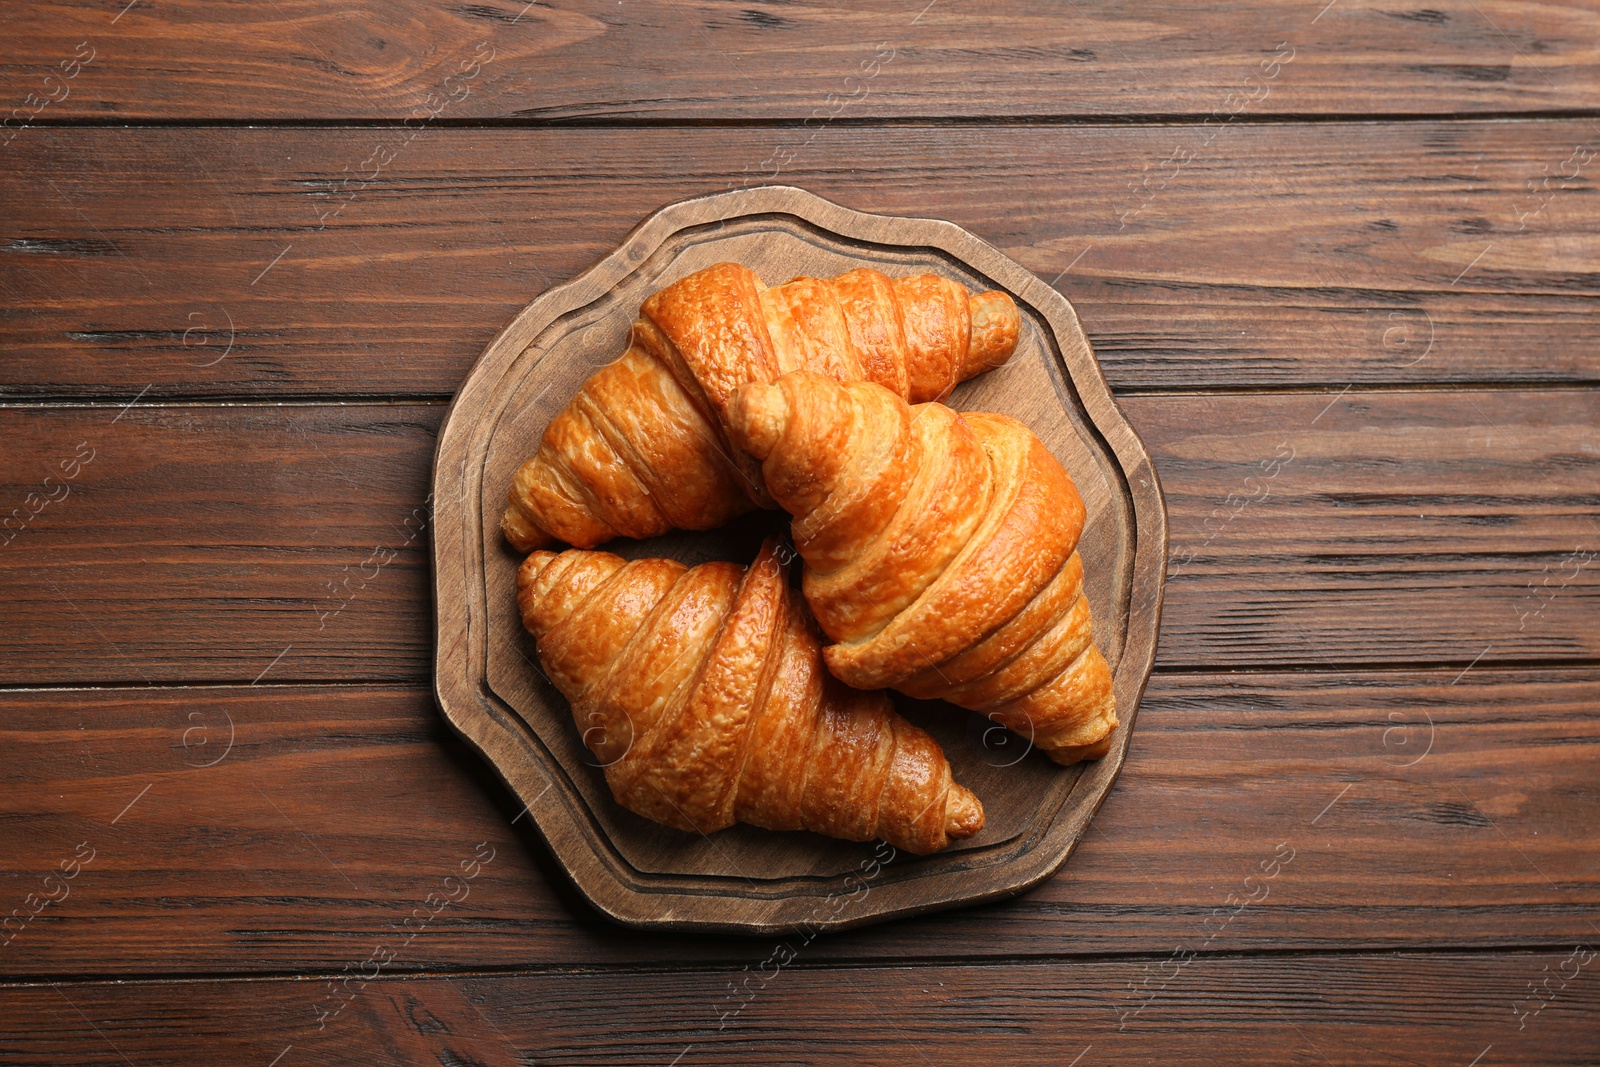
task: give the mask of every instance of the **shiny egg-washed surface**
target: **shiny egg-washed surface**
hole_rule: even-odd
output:
[[[944,699],[984,714],[1028,738],[1059,763],[1103,756],[1117,722],[1111,672],[1095,642],[1077,546],[1086,519],[1083,503],[1069,475],[1038,437],[1012,417],[988,413],[958,413],[936,401],[911,407],[900,396],[869,382],[840,382],[806,371],[742,389],[731,411],[735,442],[762,460],[766,484],[776,500],[793,515],[794,544],[806,562],[804,593],[831,644],[824,654],[832,674],[857,688],[893,687],[917,698]]]
[[[896,713],[884,693],[853,690],[828,675],[810,613],[791,589],[775,543],[769,539],[751,568],[716,561],[692,568],[668,559],[625,560],[610,553],[580,550],[532,552],[518,571],[518,604],[525,627],[538,639],[538,658],[555,686],[569,699],[578,729],[603,768],[614,798],[630,811],[679,829],[707,833],[741,822],[778,830],[804,829],[857,842],[879,838],[915,854],[934,852],[983,828],[984,815],[976,796],[952,780],[949,763],[934,738]]]
[[[676,529],[710,529],[756,507],[774,506],[762,485],[760,464],[729,445],[726,407],[738,387],[804,368],[840,380],[871,380],[916,403],[944,396],[961,381],[1005,362],[1016,348],[1021,318],[1010,296],[997,291],[972,294],[957,282],[930,273],[893,279],[872,268],[858,268],[829,279],[802,277],[768,288],[751,269],[726,261],[689,274],[645,300],[622,357],[597,371],[546,428],[537,452],[515,472],[501,526],[508,541],[522,552],[560,542],[588,548],[620,536],[644,538]]]

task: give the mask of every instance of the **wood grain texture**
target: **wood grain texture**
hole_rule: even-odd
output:
[[[1590,203],[1589,170],[1568,181],[1596,134],[1587,121],[1239,126],[1214,134],[1202,126],[825,129],[779,176],[857,209],[952,219],[1057,286],[1075,305],[1110,381],[1117,390],[1598,381],[1595,251],[1600,225]],[[793,131],[727,128],[651,130],[405,130],[31,129],[19,134],[0,173],[0,338],[9,352],[3,395],[121,397],[339,395],[451,395],[489,339],[539,291],[586,268],[663,203],[740,184],[742,168],[764,160]],[[376,148],[396,154],[386,167],[371,161]]]
[[[1575,945],[1596,946],[1597,542],[1597,218],[1593,202],[1600,72],[1594,4],[1451,0],[1411,6],[1264,0],[1232,4],[907,4],[366,0],[356,4],[0,3],[0,399],[51,405],[1,408],[0,685],[133,683],[120,689],[0,689],[0,915],[28,906],[81,841],[96,857],[0,954],[0,1063],[945,1063],[1591,1063],[1599,1006],[1594,962],[1568,980]],[[1162,474],[1174,523],[1164,642],[1123,777],[1063,873],[1021,899],[815,940],[770,981],[773,941],[623,933],[584,905],[502,787],[439,718],[430,687],[425,492],[441,409],[488,340],[535,294],[584,270],[660,204],[774,176],[856,208],[953,219],[1067,294]],[[480,845],[497,850],[461,898],[408,934],[470,862]],[[1295,850],[1263,899],[1235,910],[1283,844]],[[385,945],[397,952],[370,984],[361,972]],[[295,679],[400,684],[277,685]]]
[[[1600,482],[1598,395],[1589,391],[1329,392],[1313,394],[1130,397],[1122,405],[1149,448],[1168,497],[1172,555],[1157,665],[1226,668],[1263,664],[1330,665],[1558,661],[1592,662],[1600,650],[1600,571],[1594,514]],[[0,679],[11,684],[255,680],[420,680],[429,676],[432,649],[423,526],[439,404],[150,406],[0,409],[0,433],[19,460],[0,474],[0,521],[15,508],[40,510],[0,551],[0,585],[14,613],[0,635]],[[44,482],[82,443],[97,451],[67,490]]]
[[[1600,395],[1588,390],[1527,395],[1510,392],[1356,393],[1339,390],[1316,396],[1226,396],[1195,398],[1166,410],[1163,398],[1141,398],[1126,405],[1155,457],[1173,517],[1171,570],[1160,662],[1221,668],[1256,663],[1298,664],[1444,662],[1590,659],[1600,652],[1600,521],[1600,461],[1593,447],[1600,424]]]
[[[7,627],[6,682],[29,683],[95,678],[146,684],[197,676],[245,682],[303,677],[339,680],[391,676],[392,664],[413,678],[425,677],[430,651],[426,579],[427,487],[440,404],[363,406],[119,407],[12,409],[0,414],[9,448],[27,461],[4,476],[8,543],[0,552],[4,587],[41,627]],[[60,465],[81,454],[90,457],[70,480]]]
[[[1600,745],[1600,671],[1468,671],[1154,675],[1123,774],[1077,852],[1058,876],[1017,900],[818,938],[804,952],[805,961],[1060,957],[1120,953],[1163,956],[1179,944],[1206,951],[1480,948],[1593,941],[1592,916],[1600,901],[1600,861],[1584,842],[1600,811],[1589,779]],[[0,697],[0,745],[13,756],[0,769],[0,824],[8,827],[1,913],[9,914],[82,841],[98,853],[71,883],[69,896],[45,909],[0,950],[3,973],[36,976],[337,971],[395,932],[483,842],[495,853],[464,897],[431,921],[388,966],[388,972],[486,967],[760,963],[777,941],[624,931],[585,904],[482,762],[451,735],[424,687],[260,687],[13,692]],[[1260,895],[1263,864],[1291,849],[1293,857]],[[967,730],[958,744],[979,751],[983,734]]]
[[[1600,107],[1596,16],[1591,6],[1573,1],[1527,6],[1508,0],[1442,0],[1420,11],[1344,3],[1331,7],[1277,0],[1227,4],[1057,5],[1041,2],[982,7],[914,2],[756,4],[695,0],[661,6],[585,0],[530,4],[511,0],[451,6],[434,0],[369,0],[330,11],[306,0],[278,0],[266,5],[171,3],[84,7],[66,3],[6,4],[11,41],[0,98],[23,104],[28,93],[54,100],[41,119],[423,119],[442,104],[447,118],[515,118],[534,121],[775,119],[812,122],[941,116],[1111,116],[1209,113],[1243,106],[1257,114],[1425,114]],[[86,40],[96,50],[89,64],[62,88],[40,82]],[[473,68],[460,65],[474,55],[490,57]]]
[[[1185,1062],[1201,1048],[1227,1047],[1227,1062],[1244,1064],[1331,1063],[1586,1064],[1592,1062],[1593,1017],[1600,1000],[1593,959],[1568,947],[1541,952],[1433,953],[1374,956],[1327,955],[1208,959],[1189,962],[1138,1015],[1123,1019],[1140,1002],[1128,993],[1163,961],[1136,959],[1002,967],[936,966],[821,969],[792,964],[758,986],[755,971],[677,970],[666,973],[561,972],[372,980],[320,1031],[315,1011],[323,982],[272,980],[0,988],[0,1005],[19,1032],[0,1049],[2,1063],[34,1064],[67,1054],[77,1063],[163,1062],[301,1063],[590,1064],[999,1063],[1026,1064]],[[1590,960],[1541,1010],[1518,1027],[1530,983],[1576,968]],[[741,982],[755,993],[737,1015],[730,1014]]]

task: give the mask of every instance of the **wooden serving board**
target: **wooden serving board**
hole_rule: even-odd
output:
[[[433,486],[438,700],[448,720],[492,765],[522,800],[548,845],[585,895],[610,918],[637,926],[771,933],[847,926],[1009,895],[1037,884],[1064,864],[1118,774],[1153,659],[1165,571],[1166,515],[1156,475],[1141,443],[1116,406],[1070,303],[1023,267],[952,223],[863,214],[791,187],[763,187],[680,202],[649,216],[615,251],[577,278],[539,295],[492,341],[461,386],[439,435]],[[515,609],[514,572],[520,557],[502,542],[497,524],[513,472],[535,450],[545,426],[595,369],[621,354],[639,306],[648,295],[689,273],[723,259],[744,263],[772,285],[801,274],[827,277],[866,263],[894,276],[934,271],[977,289],[1009,291],[1023,312],[1019,351],[1006,366],[960,385],[948,402],[957,409],[1001,411],[1026,421],[1066,465],[1084,498],[1088,517],[1080,545],[1098,640],[1113,670],[1121,726],[1107,758],[1073,768],[1057,767],[1022,739],[952,706],[895,698],[900,709],[939,738],[960,781],[979,794],[988,815],[985,831],[933,857],[885,856],[889,848],[737,826],[706,837],[658,826],[618,807],[574,728],[567,703],[543,677]],[[623,556],[670,556],[691,563],[721,558],[748,565],[765,533],[785,530],[787,516],[762,512],[717,531],[606,545]]]

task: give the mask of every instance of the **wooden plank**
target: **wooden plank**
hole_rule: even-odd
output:
[[[1179,968],[1136,1017],[1134,989],[1168,960],[1135,959],[1001,967],[935,966],[817,969],[798,961],[776,971],[547,972],[350,981],[352,996],[337,1015],[318,1017],[329,983],[287,980],[75,984],[0,988],[11,1035],[0,1049],[0,1064],[161,1062],[296,1063],[652,1064],[935,1063],[997,1062],[1023,1064],[1197,1062],[1226,1047],[1228,1063],[1453,1064],[1591,1064],[1600,993],[1592,948],[1569,946],[1549,951],[1365,956],[1333,955],[1201,959]],[[1548,1002],[1534,1001],[1528,987],[1546,982]],[[743,985],[752,991],[744,1001],[729,993]]]
[[[1600,652],[1600,538],[1593,518],[1600,481],[1600,394],[1590,391],[1330,393],[1127,397],[1122,404],[1148,446],[1166,490],[1172,555],[1157,663],[1167,668],[1311,665],[1564,661],[1592,662]],[[8,542],[0,553],[0,586],[14,614],[0,634],[0,682],[19,684],[292,680],[418,680],[432,677],[432,637],[424,506],[440,404],[159,406],[0,409],[0,431],[17,460],[0,477]]]
[[[0,414],[9,447],[20,462],[3,476],[11,539],[0,557],[0,586],[29,621],[5,627],[0,678],[8,682],[230,680],[424,678],[431,672],[431,635],[425,498],[441,405],[405,403],[351,407],[284,405],[9,409]]]
[[[1162,477],[1171,524],[1169,574],[1158,663],[1220,667],[1261,663],[1329,664],[1591,659],[1600,651],[1600,535],[1600,458],[1593,449],[1600,429],[1600,392],[1506,393],[1502,392],[1360,393],[1332,390],[1319,396],[1142,397],[1124,402]]]
[[[517,118],[536,121],[757,119],[810,120],[1006,115],[1291,114],[1437,113],[1593,108],[1600,104],[1595,12],[1573,0],[1532,6],[1505,0],[1441,0],[1423,11],[1257,0],[1248,3],[1058,6],[1036,0],[973,13],[959,5],[918,2],[748,4],[716,0],[625,7],[600,0],[531,4],[510,0],[451,6],[432,0],[395,0],[333,12],[305,0],[233,7],[180,0],[170,3],[92,6],[57,3],[15,5],[1,97],[18,105],[18,119],[294,119]]]
[[[1593,253],[1600,226],[1577,181],[1548,176],[1581,171],[1595,132],[1586,121],[1291,125],[1265,127],[827,128],[778,177],[870,212],[949,218],[993,243],[1073,299],[1113,386],[1124,390],[1489,382],[1600,381]],[[536,292],[587,267],[661,204],[734,185],[792,131],[737,128],[635,130],[374,129],[32,129],[22,133],[1,173],[0,338],[9,350],[4,396],[128,396],[451,395],[490,339]],[[385,167],[372,160],[376,145],[395,156]]]
[[[5,826],[4,909],[42,907],[0,950],[0,974],[42,976],[331,970],[365,958],[374,944],[405,939],[388,972],[529,965],[557,967],[696,962],[755,967],[780,939],[649,934],[610,925],[579,898],[487,767],[449,734],[426,687],[262,687],[25,691],[1,696],[0,825]],[[1590,783],[1600,744],[1600,670],[1502,671],[1154,675],[1121,778],[1064,872],[1021,899],[824,937],[806,948],[807,960],[1026,958],[1130,953],[1163,958],[1176,944],[1207,953],[1564,944],[1593,939],[1592,918],[1600,899],[1600,860],[1586,842],[1600,807]],[[93,858],[67,883],[43,881],[80,848]],[[459,897],[426,923],[412,916],[432,895]],[[463,861],[489,857],[463,889]],[[25,895],[63,897],[42,906]]]

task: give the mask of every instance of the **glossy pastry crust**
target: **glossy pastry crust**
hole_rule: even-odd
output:
[[[1117,721],[1110,669],[1096,645],[1077,544],[1086,518],[1081,499],[1065,469],[1026,426],[1004,415],[956,412],[936,402],[913,406],[874,383],[837,381],[802,371],[742,389],[729,412],[734,443],[762,460],[765,482],[774,499],[793,515],[794,542],[805,562],[804,593],[831,644],[824,653],[830,671],[855,688],[892,687],[915,697],[944,699],[985,714],[1021,734],[1062,764],[1105,754]]]
[[[524,624],[537,640],[538,658],[552,683],[568,698],[583,740],[601,763],[615,799],[631,811],[673,827],[706,833],[740,822],[775,829],[804,829],[857,842],[879,838],[915,854],[934,852],[981,829],[984,811],[974,795],[951,779],[950,764],[932,737],[894,712],[885,693],[852,690],[829,675],[822,662],[822,646],[804,602],[792,592],[775,543],[769,540],[751,568],[715,562],[691,568],[666,559],[625,560],[609,553],[577,550],[531,553],[518,570],[518,604]]]
[[[756,507],[773,506],[762,482],[760,465],[728,444],[727,406],[737,388],[803,368],[841,380],[871,380],[914,402],[937,398],[968,377],[1005,362],[1016,348],[1021,319],[1011,297],[995,291],[971,294],[958,283],[932,274],[895,279],[864,267],[830,279],[802,277],[769,289],[751,270],[734,263],[720,263],[689,275],[645,300],[623,356],[595,373],[547,427],[536,453],[514,475],[501,525],[507,541],[522,552],[560,542],[588,548],[618,536],[644,538],[675,529],[709,529]]]

